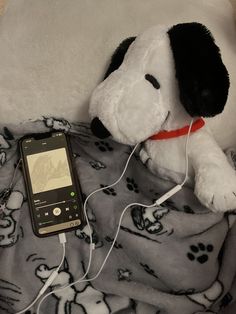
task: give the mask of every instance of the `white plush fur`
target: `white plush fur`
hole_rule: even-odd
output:
[[[121,66],[115,71],[94,90],[90,103],[90,112],[91,118],[98,117],[111,134],[114,139],[119,142],[132,145],[143,142],[140,154],[142,161],[147,164],[151,171],[179,183],[183,180],[185,173],[185,148],[186,136],[165,140],[151,140],[147,138],[161,130],[174,130],[189,124],[191,119],[180,102],[178,92],[178,85],[175,75],[175,67],[169,39],[167,32],[171,25],[167,26],[159,26],[149,29],[135,39],[129,48]],[[236,209],[236,175],[223,152],[205,126],[196,132],[191,134],[188,147],[190,164],[189,169],[190,182],[195,176],[195,194],[203,204],[214,211],[223,211]],[[160,89],[155,89],[145,78],[145,74],[152,74],[160,84]]]
[[[139,34],[151,26],[164,23],[170,25],[183,22],[197,21],[206,25],[212,32],[221,48],[223,59],[230,73],[231,81],[230,93],[227,106],[223,114],[207,121],[221,147],[225,148],[236,145],[236,125],[234,119],[236,112],[235,100],[236,96],[236,73],[235,69],[236,59],[236,34],[232,8],[228,0],[208,0],[204,1],[188,0],[100,0],[69,0],[8,0],[4,15],[0,19],[0,123],[17,123],[30,119],[36,119],[42,116],[55,116],[75,121],[88,120],[88,102],[93,90],[101,81],[112,54],[115,49],[123,39]]]
[[[178,98],[178,93],[177,82],[175,78],[174,62],[171,53],[167,32],[167,28],[162,26],[157,26],[147,31],[136,39],[129,49],[122,64],[118,70],[114,72],[103,82],[99,86],[92,95],[90,103],[90,115],[92,118],[98,116],[111,133],[115,140],[131,145],[145,140],[155,132],[159,131],[169,112],[172,112],[165,126],[167,130],[171,128],[177,128],[183,126],[183,124],[189,117],[182,106],[176,106],[176,101]],[[145,79],[145,74],[151,74],[161,83],[161,89],[157,90]]]

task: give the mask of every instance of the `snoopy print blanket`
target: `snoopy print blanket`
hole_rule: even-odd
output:
[[[99,277],[93,281],[77,284],[60,292],[52,293],[42,304],[39,314],[106,314],[110,313],[129,314],[182,314],[223,313],[236,299],[236,212],[224,213],[213,213],[199,203],[190,187],[184,187],[181,191],[161,205],[148,208],[136,205],[129,208],[123,218],[119,235],[112,252]],[[62,256],[62,249],[57,236],[38,238],[33,234],[24,182],[21,168],[15,172],[12,188],[8,189],[19,157],[17,146],[18,139],[24,134],[52,130],[62,130],[68,133],[71,141],[74,159],[84,198],[96,189],[112,184],[121,174],[132,148],[109,140],[102,141],[92,136],[87,123],[71,124],[67,121],[53,118],[44,118],[39,121],[30,122],[17,126],[0,126],[0,314],[13,314],[23,309],[30,304],[54,269],[58,266]],[[93,230],[92,237],[95,245],[91,268],[87,278],[93,277],[100,268],[114,238],[120,216],[125,206],[136,201],[150,205],[160,196],[173,187],[173,183],[153,175],[140,160],[137,153],[132,157],[127,170],[121,181],[114,187],[105,189],[90,198],[88,204],[88,215]],[[66,285],[81,277],[87,268],[89,252],[89,231],[87,226],[67,233],[66,257],[58,275],[49,288],[47,292]],[[27,310],[24,314],[36,314],[37,302],[32,309]]]

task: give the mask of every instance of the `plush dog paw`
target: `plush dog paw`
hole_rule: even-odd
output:
[[[223,212],[236,209],[236,175],[235,171],[231,168],[224,169],[217,166],[212,166],[197,172],[195,179],[195,194],[203,205],[210,209],[214,212]]]

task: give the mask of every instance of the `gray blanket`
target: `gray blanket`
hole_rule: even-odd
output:
[[[41,314],[106,314],[110,313],[169,314],[220,313],[228,304],[232,304],[236,297],[236,234],[235,213],[225,214],[214,214],[200,204],[190,188],[186,187],[160,206],[147,209],[139,206],[132,206],[126,213],[122,222],[121,230],[113,251],[104,269],[98,279],[90,283],[77,284],[61,293],[53,294],[42,304]],[[12,191],[7,190],[12,179],[14,168],[19,158],[17,150],[17,139],[22,135],[34,131],[43,132],[49,129],[61,129],[70,134],[75,161],[84,197],[97,188],[111,184],[119,177],[131,151],[130,147],[116,143],[111,140],[101,141],[93,137],[87,124],[72,125],[68,121],[46,118],[41,121],[32,122],[16,127],[0,127],[0,314],[10,314],[22,309],[34,299],[46,279],[61,259],[62,249],[56,236],[41,239],[36,237],[32,231],[23,178],[20,169],[16,174]],[[127,171],[121,182],[116,186],[98,193],[89,200],[89,217],[93,230],[93,240],[96,245],[89,277],[95,275],[101,265],[114,237],[120,215],[126,205],[133,202],[151,203],[174,185],[151,174],[136,154],[131,160]],[[49,290],[66,284],[81,277],[88,264],[89,241],[88,230],[86,225],[83,229],[67,233],[66,258],[58,277]],[[35,307],[26,314],[35,313]]]

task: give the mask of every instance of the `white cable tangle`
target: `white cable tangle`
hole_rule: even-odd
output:
[[[90,245],[89,248],[89,259],[86,271],[82,277],[68,285],[64,287],[59,288],[46,294],[40,301],[37,308],[37,314],[39,314],[41,305],[47,297],[56,292],[61,291],[70,287],[78,283],[94,281],[101,273],[112,251],[119,234],[120,229],[123,217],[127,209],[132,206],[141,206],[147,208],[153,207],[162,203],[169,198],[182,189],[188,178],[188,147],[189,139],[193,122],[193,118],[190,123],[186,140],[185,145],[185,176],[183,182],[180,184],[178,184],[162,196],[151,205],[147,205],[140,203],[133,203],[129,204],[124,208],[120,217],[116,233],[110,248],[107,253],[102,264],[99,269],[97,273],[92,277],[88,279],[84,279],[88,274],[91,266],[93,249],[95,248],[92,237],[92,231],[88,217],[87,212],[87,205],[89,198],[93,195],[98,192],[106,189],[112,187],[120,182],[126,171],[130,160],[135,151],[139,144],[139,143],[134,147],[126,163],[123,171],[121,175],[115,182],[110,185],[97,189],[89,194],[85,200],[83,208],[85,217],[89,230]],[[54,273],[55,277],[53,279],[53,272],[41,290],[39,294],[29,307],[20,312],[15,313],[17,314],[21,314],[32,306],[46,290],[50,285],[57,275],[60,268],[64,260],[65,253],[64,251],[64,256],[60,264],[57,269]],[[62,243],[64,248],[65,250],[65,243]]]
[[[66,240],[64,232],[63,234],[59,234],[59,238],[61,245],[62,243],[63,252],[61,260],[59,265],[53,273],[52,273],[43,286],[36,297],[35,298],[31,303],[31,304],[24,309],[20,311],[15,313],[16,314],[21,314],[25,313],[25,311],[29,310],[38,300],[44,293],[51,284],[54,281],[58,274],[58,272],[60,269],[64,261],[65,257],[65,246]]]
[[[92,235],[92,231],[88,217],[87,212],[87,207],[88,199],[93,195],[98,192],[106,189],[110,187],[112,187],[120,182],[126,171],[130,160],[135,151],[139,145],[139,144],[140,143],[136,144],[132,151],[127,160],[123,171],[119,178],[113,183],[105,187],[100,188],[95,190],[88,195],[85,200],[83,208],[84,210],[84,215],[88,226],[89,232],[90,243],[89,250],[89,259],[87,268],[83,276],[74,282],[69,285],[60,288],[55,290],[55,292],[59,291],[63,290],[80,282],[89,281],[86,279],[85,281],[84,279],[87,275],[90,269],[92,260],[92,252],[95,247],[93,243]],[[37,314],[39,314],[40,308],[43,301],[50,295],[54,293],[53,291],[51,291],[42,298],[39,303],[37,309]],[[111,246],[111,251],[114,246],[115,242],[113,239],[113,242]],[[109,254],[106,258],[106,261],[110,254],[110,253]],[[119,229],[118,231],[117,235],[118,237]]]

